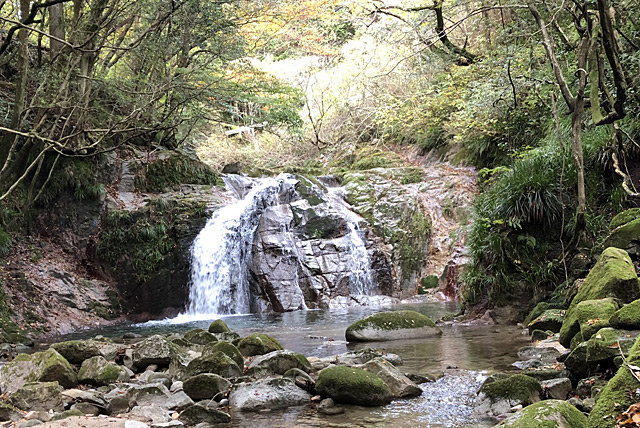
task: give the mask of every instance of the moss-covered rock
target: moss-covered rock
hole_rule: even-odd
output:
[[[234,361],[224,353],[218,351],[208,355],[199,357],[191,361],[186,368],[186,376],[194,376],[199,374],[208,373],[216,374],[225,378],[230,378],[240,376],[243,372]]]
[[[183,384],[183,390],[190,398],[197,401],[199,400],[212,399],[217,395],[221,393],[225,394],[232,385],[229,381],[218,375],[210,373],[204,373],[186,379]]]
[[[394,365],[381,358],[376,358],[363,364],[363,369],[380,377],[389,387],[395,397],[401,398],[414,397],[421,395],[423,391]]]
[[[614,229],[605,240],[603,245],[609,247],[614,247],[626,250],[629,250],[635,246],[640,242],[640,218],[631,221]]]
[[[611,297],[616,298],[623,302],[630,302],[636,299],[640,293],[637,276],[633,265],[626,251],[610,247],[604,250],[595,266],[593,267],[580,287],[567,312],[560,333],[559,341],[563,346],[568,347],[573,337],[580,329],[576,308],[579,303],[586,300],[596,300]]]
[[[237,346],[241,353],[245,356],[263,355],[275,351],[283,350],[283,348],[276,339],[268,335],[261,333],[254,333],[240,340]]]
[[[442,335],[442,331],[436,326],[434,322],[424,315],[414,311],[406,310],[398,311],[384,312],[372,315],[358,321],[352,324],[346,329],[345,336],[347,341],[357,341],[361,342],[372,341],[385,341],[399,339],[412,339],[433,337]]]
[[[601,364],[607,362],[613,362],[614,358],[618,357],[621,353],[627,355],[634,344],[639,332],[634,332],[609,328],[603,328],[596,333],[586,342],[587,348],[587,364],[593,368],[596,364]]]
[[[4,384],[3,392],[13,393],[29,382],[57,382],[65,388],[70,388],[77,385],[77,377],[73,368],[69,362],[55,350],[51,348],[45,351],[32,354],[20,354],[12,361],[0,367],[0,378]]]
[[[497,427],[512,428],[584,428],[587,423],[587,417],[580,411],[566,401],[558,400],[546,400],[526,407],[520,411],[501,422]]]
[[[290,351],[284,350],[282,351],[276,351],[263,355],[254,357],[246,373],[249,376],[257,376],[257,377],[277,375],[282,375],[291,369],[296,368],[308,373],[312,370],[310,363],[304,355]]]
[[[613,230],[632,221],[640,218],[640,208],[631,208],[620,213],[615,216],[611,221],[609,226],[610,230]]]
[[[548,309],[531,321],[527,325],[530,335],[534,330],[551,331],[555,333],[560,331],[565,315],[565,311],[561,309]]]
[[[597,401],[588,418],[588,422],[586,426],[589,428],[614,428],[616,425],[616,417],[631,405],[637,402],[639,397],[637,397],[635,392],[639,386],[640,382],[633,376],[628,367],[620,367],[615,376],[609,381],[598,397]],[[640,365],[640,338],[638,338],[629,353],[627,360],[630,365]]]
[[[640,299],[638,299],[626,305],[625,305],[613,314],[609,321],[610,325],[615,328],[624,329],[640,329]]]
[[[50,346],[53,348],[72,364],[81,364],[83,361],[92,357],[102,355],[98,346],[93,340],[75,340],[71,341],[68,341],[57,343]]]
[[[186,425],[189,426],[194,426],[204,422],[208,424],[214,424],[227,423],[231,421],[230,415],[219,410],[207,407],[204,405],[196,404],[187,408],[181,412],[178,419]]]
[[[9,403],[14,406],[23,410],[48,411],[52,409],[55,411],[62,411],[64,408],[62,394],[63,388],[56,382],[33,382],[25,384],[15,392],[9,396]]]
[[[203,329],[195,329],[188,332],[184,335],[184,339],[188,341],[193,344],[205,345],[217,342],[218,338],[210,332]]]
[[[521,374],[516,374],[503,379],[499,379],[491,382],[487,382],[480,388],[479,392],[480,408],[487,411],[491,411],[495,414],[506,413],[512,406],[520,404],[524,406],[540,401],[540,396],[542,389],[540,382],[532,377]]]
[[[538,303],[529,313],[523,322],[524,325],[527,325],[546,311],[556,309],[560,310],[565,308],[561,303],[557,302],[550,302],[544,301]]]
[[[22,419],[23,415],[21,411],[17,408],[9,404],[0,401],[0,422],[10,421],[14,422]]]
[[[70,417],[82,417],[86,416],[84,413],[79,410],[75,409],[71,409],[55,414],[51,419],[51,421],[56,421],[66,419]]]
[[[618,310],[618,303],[612,298],[595,300],[585,300],[576,305],[575,310],[583,340],[587,340],[600,329],[610,326],[609,320],[614,313]]]
[[[135,345],[132,357],[132,361],[133,367],[139,371],[144,371],[151,363],[160,367],[168,367],[174,357],[179,354],[183,353],[179,347],[162,336],[158,335],[154,335],[143,340]]]
[[[351,367],[339,366],[333,366],[325,369],[320,372],[316,385],[316,390],[320,395],[331,398],[338,403],[353,404],[367,406],[376,406],[386,404],[393,399],[393,395],[390,389],[382,379],[376,375],[361,369]]]
[[[244,369],[244,360],[243,356],[236,346],[228,342],[221,341],[211,344],[207,345],[202,352],[202,356],[208,356],[213,354],[217,352],[222,352],[228,356],[237,364],[239,368]]]
[[[209,332],[214,334],[219,333],[227,333],[232,332],[224,321],[219,319],[214,321],[209,325],[208,330]]]
[[[130,378],[130,374],[126,368],[113,362],[108,362],[103,356],[96,356],[88,359],[83,362],[78,373],[78,379],[80,383],[88,384],[96,386],[104,386],[112,383],[128,381]]]
[[[147,192],[162,192],[184,184],[205,184],[212,185],[216,183],[217,177],[211,168],[196,157],[183,150],[177,149],[158,152],[149,164],[138,166],[135,182],[136,186],[140,191]]]

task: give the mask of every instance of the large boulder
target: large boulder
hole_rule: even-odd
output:
[[[30,355],[24,354],[19,354],[13,361],[0,367],[0,390],[3,393],[13,393],[29,382],[57,382],[65,388],[71,388],[77,385],[77,376],[71,364],[61,355],[54,349],[51,348],[45,351],[39,352]]]
[[[637,254],[637,248],[640,243],[640,218],[636,218],[612,230],[608,237],[605,239],[604,246],[619,248]]]
[[[186,425],[189,426],[195,426],[203,422],[208,426],[222,423],[226,423],[231,421],[230,415],[219,410],[207,407],[206,405],[196,404],[187,408],[181,412],[178,419]]]
[[[217,394],[224,393],[230,388],[231,384],[229,381],[218,375],[210,373],[204,373],[186,379],[183,384],[183,390],[191,399],[196,400],[213,399]]]
[[[238,348],[231,343],[222,341],[220,341],[206,346],[205,347],[202,352],[202,356],[206,357],[213,354],[217,352],[222,352],[228,356],[237,364],[239,368],[244,369],[244,358]]]
[[[50,346],[59,353],[69,362],[72,364],[81,364],[83,361],[92,357],[102,355],[101,351],[96,342],[92,340],[74,340],[57,343]]]
[[[23,410],[46,411],[52,410],[57,411],[62,411],[64,407],[63,399],[61,394],[64,389],[56,382],[32,382],[24,385],[9,397],[9,403],[14,406]]]
[[[611,297],[618,299],[623,302],[631,302],[639,297],[640,289],[634,266],[626,251],[617,248],[609,247],[603,251],[598,261],[591,270],[578,290],[567,311],[560,333],[559,341],[564,347],[569,347],[572,339],[580,330],[580,325],[576,308],[579,303],[588,300],[596,300]]]
[[[582,340],[587,341],[595,333],[602,328],[609,327],[609,321],[611,317],[618,309],[618,303],[612,298],[605,298],[607,299],[587,300],[581,302],[576,305],[575,309],[582,336]]]
[[[257,411],[265,409],[281,409],[293,406],[306,404],[311,400],[311,395],[306,391],[298,387],[292,379],[286,378],[273,378],[250,383],[235,384],[229,396],[229,402],[231,407],[242,411]]]
[[[540,315],[530,322],[529,322],[527,326],[530,334],[535,330],[547,331],[551,331],[555,333],[560,331],[565,315],[565,311],[560,309],[547,309]]]
[[[247,356],[263,355],[274,351],[283,350],[283,348],[276,339],[268,335],[260,333],[254,333],[240,340],[238,344],[238,348],[242,354],[242,355]]]
[[[587,417],[580,411],[566,401],[558,400],[546,400],[526,407],[522,410],[502,421],[497,427],[510,428],[584,428],[587,423]]]
[[[196,358],[187,365],[186,372],[186,376],[193,376],[204,373],[212,373],[227,378],[237,377],[241,375],[242,371],[235,362],[234,360],[224,353],[219,351],[208,355]]]
[[[246,374],[249,376],[266,377],[274,375],[282,375],[290,369],[297,368],[308,373],[311,371],[311,365],[304,355],[290,351],[276,351],[263,355],[254,357]]]
[[[612,366],[613,360],[621,354],[627,355],[638,336],[638,331],[617,330],[612,328],[603,328],[591,337],[588,341],[578,344],[571,352],[564,362],[567,369],[572,373],[574,377],[579,379],[587,376],[599,366]]]
[[[209,332],[203,329],[195,329],[188,332],[184,335],[184,339],[188,341],[193,344],[204,345],[217,342],[216,336]]]
[[[84,361],[78,373],[78,381],[84,384],[88,384],[96,386],[103,386],[118,382],[124,382],[130,380],[131,374],[128,369],[113,362],[108,362],[103,356],[95,356]]]
[[[541,385],[535,378],[521,374],[516,374],[503,379],[487,382],[479,389],[477,412],[491,414],[496,416],[506,413],[513,407],[519,405],[525,406],[540,401],[542,389]]]
[[[154,335],[143,340],[135,345],[132,356],[132,366],[138,371],[144,371],[149,365],[153,364],[162,367],[168,367],[173,357],[181,352],[178,346],[159,335]]]
[[[216,334],[223,333],[227,333],[232,332],[224,321],[219,319],[214,321],[209,325],[208,330],[211,333]]]
[[[331,398],[338,403],[353,404],[365,406],[376,406],[389,403],[393,398],[393,394],[388,385],[378,376],[374,374],[358,368],[342,366],[332,366],[320,371],[316,385],[316,390],[320,395]]]
[[[393,365],[387,361],[378,357],[364,364],[363,369],[380,377],[389,387],[394,396],[398,398],[415,397],[420,395],[424,391]]]
[[[353,351],[328,357],[319,358],[317,364],[323,366],[320,368],[325,368],[331,365],[337,365],[352,366],[364,364],[367,362],[376,358],[381,358],[395,366],[399,366],[403,364],[401,357],[396,354],[389,353],[373,348],[367,348],[359,350]]]
[[[384,312],[369,316],[354,323],[349,326],[345,333],[346,340],[351,342],[384,341],[400,339],[418,339],[439,336],[443,333],[429,318],[417,312],[408,310]]]
[[[613,314],[609,321],[612,327],[622,329],[640,329],[640,299],[637,299],[621,308]]]
[[[640,219],[640,208],[631,208],[617,214],[611,221],[609,225],[609,229],[612,230],[618,229],[617,228],[637,219]]]

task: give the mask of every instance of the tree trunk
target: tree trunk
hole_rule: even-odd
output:
[[[64,5],[61,3],[49,7],[49,31],[51,35],[64,41],[66,36],[65,29],[64,9]],[[64,44],[53,39],[50,39],[50,63],[53,64],[61,53],[64,47]]]

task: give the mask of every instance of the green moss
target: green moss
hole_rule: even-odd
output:
[[[82,412],[76,409],[70,409],[72,410],[67,410],[60,413],[56,413],[51,419],[51,421],[53,421],[62,420],[67,418],[76,416],[85,417],[86,415]]]
[[[94,200],[100,199],[105,193],[105,188],[103,183],[107,181],[105,178],[106,170],[104,158],[98,156],[87,158],[70,158],[64,157],[60,160],[55,168],[47,186],[43,191],[36,203],[43,205],[50,205],[59,199],[62,194],[71,194],[77,201]]]
[[[421,278],[420,283],[422,287],[426,289],[429,289],[438,288],[439,278],[437,275],[430,275],[425,277]]]
[[[217,352],[221,352],[225,354],[233,360],[237,364],[240,369],[244,368],[244,360],[243,356],[237,347],[232,344],[228,342],[221,341],[209,345],[204,348],[202,355],[205,356],[210,355]]]
[[[184,335],[184,339],[194,344],[206,345],[207,344],[217,342],[217,338],[211,333],[205,330],[201,329],[195,329],[190,331]]]
[[[324,202],[323,196],[319,189],[324,189],[324,186],[316,180],[310,177],[299,175],[296,177],[299,180],[296,186],[296,190],[304,199],[308,201],[311,206],[315,206],[320,204]]]
[[[545,311],[527,325],[530,333],[534,330],[541,330],[545,331],[550,330],[555,333],[559,331],[562,325],[565,314],[565,311],[560,309],[551,309]]]
[[[583,340],[587,340],[599,330],[609,326],[609,320],[613,314],[618,310],[618,303],[612,298],[606,299],[592,300],[586,300],[579,303],[575,308],[576,313],[582,335]]]
[[[204,355],[193,360],[189,363],[186,369],[187,376],[193,376],[204,373],[212,373],[227,378],[236,377],[241,375],[242,371],[233,359],[224,353],[219,351]]]
[[[226,333],[231,332],[231,331],[227,325],[223,320],[215,320],[209,325],[208,330],[211,333]]]
[[[525,319],[523,323],[525,325],[529,325],[533,320],[537,318],[541,315],[547,310],[560,309],[564,309],[563,305],[559,303],[555,302],[550,302],[544,301],[538,303],[529,313]]]
[[[316,391],[321,395],[330,397],[337,402],[342,403],[370,406],[386,404],[392,400],[393,396],[389,388],[384,381],[376,375],[363,370],[351,367],[341,366],[335,366],[324,369],[320,372],[316,386]]]
[[[640,240],[640,217],[613,230],[609,236],[606,239],[603,245],[606,247],[614,247],[622,249],[626,249],[632,246],[633,242]]]
[[[619,328],[636,329],[640,329],[640,298],[624,306],[617,311],[615,313],[610,319],[610,323],[612,327]]]
[[[283,350],[283,348],[278,341],[274,338],[265,334],[259,333],[254,333],[240,340],[237,346],[241,353],[245,356],[251,356],[260,355],[279,350]]]
[[[142,165],[138,168],[135,183],[138,190],[145,192],[162,192],[166,190],[174,188],[182,184],[193,184],[212,185],[216,184],[217,177],[211,168],[196,158],[191,157],[180,151],[172,151],[170,152],[160,152],[160,158],[146,165]]]
[[[68,361],[73,364],[81,364],[83,361],[92,357],[101,355],[101,353],[95,342],[88,340],[75,340],[71,341],[67,341],[54,344],[50,346],[59,353]]]
[[[401,329],[409,329],[425,327],[436,327],[434,322],[424,315],[414,311],[408,310],[396,311],[378,313],[357,321],[350,325],[346,330],[346,336],[349,337],[351,333],[369,328],[391,331]]]
[[[413,274],[420,271],[426,262],[423,248],[426,244],[431,233],[431,220],[421,209],[417,208],[403,225],[404,230],[399,230],[392,234],[391,241],[397,254],[402,273],[402,278],[406,280],[410,279]]]
[[[518,401],[522,403],[531,403],[532,397],[535,402],[539,399],[539,395],[542,390],[540,383],[532,377],[521,374],[517,374],[504,379],[499,380],[489,383],[485,383],[481,388],[479,392],[483,393],[493,402],[503,399],[509,399]]]
[[[587,423],[587,417],[580,411],[566,401],[556,400],[546,400],[528,406],[514,415],[501,422],[497,427],[510,428],[584,428]]]
[[[620,213],[615,216],[611,221],[609,226],[610,230],[613,230],[632,221],[640,218],[640,208],[631,208]]]
[[[350,166],[353,170],[366,170],[376,168],[390,168],[402,166],[406,163],[399,155],[393,152],[383,151],[368,147],[361,149],[355,154],[355,158],[353,162]]]

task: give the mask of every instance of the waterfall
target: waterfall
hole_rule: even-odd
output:
[[[349,252],[350,260],[347,266],[351,272],[350,279],[350,290],[352,295],[372,295],[374,290],[371,269],[371,264],[364,241],[361,236],[361,232],[356,222],[348,222],[349,235],[347,235],[349,243]]]
[[[235,203],[219,209],[207,222],[203,230],[199,233],[192,246],[192,268],[188,315],[217,315],[250,313],[250,295],[248,270],[251,259],[251,252],[254,235],[264,208],[277,204],[285,177],[280,176],[276,178],[268,178],[258,181],[243,198]]]

